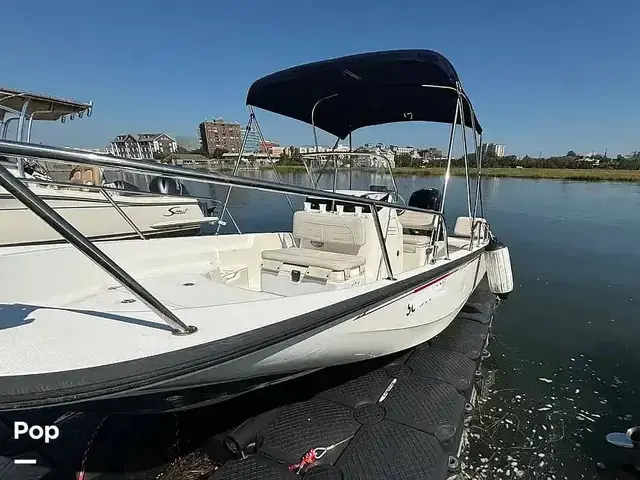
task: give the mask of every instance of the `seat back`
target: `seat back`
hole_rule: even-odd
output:
[[[103,182],[103,174],[100,168],[96,167],[86,166],[78,166],[71,170],[69,177],[69,182],[71,183],[85,185],[95,185],[100,186]]]
[[[454,235],[459,237],[470,238],[471,236],[471,219],[467,216],[463,217],[458,217],[454,229]],[[488,231],[487,228],[487,221],[483,218],[475,218],[474,221],[475,226],[474,229],[474,239],[483,238],[485,237]]]
[[[321,249],[326,245],[327,249],[341,253],[357,254],[358,249],[366,244],[366,223],[364,217],[353,214],[343,214],[325,213],[318,211],[298,211],[294,213],[293,226],[293,236],[301,240],[300,248],[317,248]]]
[[[382,254],[372,214],[368,213],[363,213],[359,210],[355,213],[345,213],[341,210],[330,212],[309,209],[305,211],[298,211],[294,213],[293,226],[293,235],[299,243],[300,248],[321,250],[351,255],[358,255],[366,259],[365,268],[365,274],[370,281],[386,276],[386,270],[382,261]],[[402,270],[402,231],[398,223],[395,210],[391,210],[391,218],[389,208],[382,208],[379,213],[382,229],[386,234],[386,241],[389,257],[395,273]]]
[[[404,229],[423,231],[431,231],[435,229],[436,223],[438,217],[435,214],[418,212],[415,211],[405,210],[398,218]]]

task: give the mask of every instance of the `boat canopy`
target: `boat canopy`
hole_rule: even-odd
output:
[[[4,116],[8,111],[2,107],[6,107],[15,112],[21,112],[26,103],[26,109],[24,112],[27,117],[33,116],[33,120],[57,121],[63,116],[76,114],[80,116],[86,113],[89,117],[92,109],[92,103],[82,103],[67,99],[62,99],[54,97],[1,87],[0,88],[0,121],[2,121]]]
[[[457,73],[451,63],[439,53],[428,50],[394,50],[353,55],[301,65],[268,75],[254,82],[248,91],[246,104],[305,122],[343,139],[352,132],[362,127],[398,122],[413,121],[442,122],[450,124],[454,122],[457,101],[461,94],[466,126],[482,133],[478,118],[473,117],[470,102],[462,90]]]

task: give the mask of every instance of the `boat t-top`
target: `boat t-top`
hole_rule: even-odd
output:
[[[156,236],[189,235],[200,232],[202,224],[215,222],[215,218],[206,217],[197,199],[180,196],[186,190],[183,184],[161,177],[152,178],[149,184],[151,193],[142,191],[138,186],[120,179],[107,182],[104,169],[93,166],[73,165],[68,167],[69,174],[66,182],[55,182],[47,169],[47,162],[41,162],[29,157],[16,156],[8,157],[2,164],[17,178],[21,179],[38,195],[90,238],[97,240],[120,239]],[[30,143],[34,122],[51,122],[92,116],[93,104],[0,87],[0,139],[7,139],[15,126],[15,140]],[[6,227],[0,230],[0,246],[56,243],[64,240],[4,190],[0,188],[0,224]]]
[[[445,204],[454,138],[459,130],[465,144],[468,129],[475,139],[476,153],[482,130],[453,66],[441,54],[426,50],[404,50],[360,54],[303,65],[269,75],[251,85],[246,99],[251,113],[247,134],[254,127],[262,135],[253,107],[303,121],[342,139],[367,126],[404,121],[433,121],[451,124],[447,171],[442,192],[417,190],[404,205],[392,189],[327,190],[239,176],[203,172],[109,156],[17,142],[0,141],[0,154],[139,172],[192,181],[285,194],[293,210],[291,231],[103,242],[92,242],[1,166],[0,185],[70,243],[63,245],[8,247],[0,250],[0,397],[0,411],[50,407],[156,411],[184,408],[203,402],[215,402],[327,367],[388,355],[428,341],[449,326],[487,272],[492,292],[506,296],[513,286],[507,248],[496,241],[482,212],[479,172],[474,193],[467,176],[468,215],[457,218],[452,233],[445,223]],[[225,202],[221,218],[229,211]]]

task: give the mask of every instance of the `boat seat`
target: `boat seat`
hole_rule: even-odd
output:
[[[339,214],[315,212],[295,211],[293,221],[293,237],[318,244],[329,244],[359,247],[363,246],[366,242],[366,225],[363,217],[350,214]]]
[[[366,240],[376,237],[366,233],[369,226],[362,214],[340,213],[321,211],[296,211],[294,215],[292,233],[299,246],[262,251],[261,290],[282,295],[291,295],[345,288],[365,283],[365,273],[369,268],[370,259],[368,255],[371,242]]]
[[[86,166],[78,166],[71,170],[69,177],[69,182],[71,183],[85,185],[102,185],[103,181],[103,174],[100,168],[96,167]]]
[[[428,254],[432,248],[430,244],[431,240],[429,236],[423,235],[419,235],[403,234],[403,267],[405,271],[424,266],[427,262]]]
[[[469,238],[471,237],[471,219],[467,216],[462,217],[458,217],[454,229],[454,235],[458,237]],[[478,239],[480,235],[483,236],[489,231],[487,230],[488,226],[487,221],[483,218],[475,218],[474,221],[475,226],[474,229],[474,239]]]
[[[288,248],[273,250],[267,250],[262,252],[262,259],[294,265],[324,268],[334,271],[341,271],[353,269],[364,265],[366,261],[364,257],[356,255],[352,255],[328,251],[307,249],[303,248],[292,247]]]
[[[411,211],[406,210],[398,218],[403,228],[403,269],[406,271],[426,265],[428,255],[431,250],[430,243],[436,228],[438,216],[434,214]]]
[[[404,229],[428,232],[435,230],[437,217],[435,214],[418,212],[406,210],[397,217]]]
[[[413,235],[405,234],[403,237],[403,245],[406,247],[426,247],[429,242],[429,237],[422,235]]]
[[[295,247],[274,250],[266,250],[262,252],[261,280],[261,290],[269,293],[286,296],[346,288],[366,283],[364,272],[366,260],[363,256],[327,251]]]

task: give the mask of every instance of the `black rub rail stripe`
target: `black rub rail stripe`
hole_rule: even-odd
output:
[[[370,309],[388,302],[407,293],[412,289],[421,284],[473,261],[485,251],[483,247],[476,251],[416,276],[400,281],[394,281],[387,286],[358,296],[354,299],[344,301],[267,326],[223,339],[177,351],[109,365],[59,372],[18,376],[0,377],[1,392],[0,397],[0,410],[33,408],[106,399],[124,396],[128,393],[205,370],[276,345],[301,335],[328,329]]]

